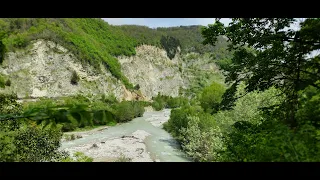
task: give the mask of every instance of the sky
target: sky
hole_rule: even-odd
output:
[[[164,27],[180,26],[195,25],[202,25],[206,26],[209,24],[213,24],[215,20],[214,19],[216,18],[101,18],[110,24],[115,25],[121,25],[128,24],[132,25],[133,24],[138,25],[142,25],[147,26],[151,28]],[[232,21],[228,18],[224,18],[220,21],[226,24]]]

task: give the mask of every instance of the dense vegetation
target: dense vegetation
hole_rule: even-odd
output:
[[[108,96],[102,95],[100,99],[95,97],[91,98],[80,95],[72,97],[65,97],[57,100],[51,99],[43,99],[39,101],[33,102],[24,103],[24,115],[32,117],[29,117],[40,124],[45,119],[47,123],[51,122],[62,125],[62,131],[72,131],[78,128],[93,127],[101,125],[114,125],[120,122],[125,122],[133,119],[133,118],[142,116],[144,112],[144,106],[147,105],[146,103],[137,101],[126,101],[118,102],[116,98],[112,95]]]
[[[29,117],[21,117],[23,113],[23,109],[21,105],[16,102],[17,97],[14,95],[8,95],[0,94],[0,112],[1,116],[0,125],[0,161],[3,162],[19,161],[30,162],[59,161],[68,157],[67,153],[62,151],[58,151],[60,144],[60,140],[62,136],[62,132],[60,130],[61,127],[53,126],[52,125],[46,126],[40,124],[37,126],[35,122],[27,118]]]
[[[201,43],[204,39],[201,34],[201,26],[182,26],[178,27],[160,28],[152,29],[145,26],[131,25],[123,25],[119,27],[127,34],[127,35],[136,39],[138,44],[144,44],[153,45],[159,47],[168,47],[164,49],[171,50],[175,50],[175,46],[166,46],[162,39],[167,38],[175,39],[179,43],[182,53],[187,53],[194,52],[202,54],[209,52],[215,51],[222,48],[225,49],[227,43],[225,39],[219,36],[219,41],[215,45],[217,46],[208,45],[204,45]]]
[[[320,27],[320,19],[307,19],[300,24],[301,28],[293,31],[290,26],[296,19],[282,18],[234,18],[232,23],[226,27],[218,21],[214,24],[204,28],[202,32],[205,39],[204,43],[214,45],[218,36],[225,35],[230,41],[229,51],[234,53],[231,58],[217,60],[224,71],[226,76],[226,85],[222,86],[215,84],[203,89],[198,96],[194,97],[191,105],[186,105],[173,110],[169,121],[164,125],[165,129],[178,139],[186,153],[198,161],[205,161],[276,162],[302,162],[319,161],[319,131],[319,115],[320,93],[319,78],[320,66],[319,55],[313,56],[307,55],[313,51],[319,49],[320,38],[317,32]]]
[[[101,63],[107,67],[114,76],[122,81],[129,89],[133,88],[126,77],[122,74],[120,64],[115,56],[124,55],[130,56],[135,54],[136,41],[133,39],[125,35],[118,27],[109,25],[101,19],[83,19],[77,18],[70,19],[34,18],[9,18],[7,19],[0,19],[0,59],[2,62],[4,50],[13,51],[17,49],[26,47],[32,40],[39,39],[44,39],[56,42],[72,51],[75,56],[84,64],[89,64],[99,70],[100,65]]]
[[[92,99],[83,96],[67,97],[58,100],[50,99],[44,99],[34,102],[28,102],[23,104],[17,103],[17,99],[16,95],[8,95],[0,94],[1,107],[0,128],[0,139],[1,143],[0,150],[0,161],[22,161],[26,162],[59,161],[68,162],[72,161],[89,162],[93,160],[77,152],[72,159],[67,152],[58,150],[62,136],[62,132],[76,130],[79,128],[84,128],[93,127],[101,125],[114,125],[118,122],[125,122],[131,120],[136,117],[142,116],[144,112],[144,107],[149,103],[135,101],[131,102],[127,101],[118,102],[114,96],[103,96],[99,99]]]
[[[183,105],[188,103],[188,99],[184,97],[174,97],[163,95],[162,96],[159,92],[158,95],[152,98],[153,101],[152,104],[151,104],[154,110],[159,111],[165,108],[177,108],[182,106]]]

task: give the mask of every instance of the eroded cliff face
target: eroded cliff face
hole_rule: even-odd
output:
[[[0,68],[0,73],[7,75],[11,81],[11,86],[0,91],[13,92],[17,93],[19,98],[23,98],[56,97],[67,96],[79,94],[89,95],[104,94],[114,93],[118,99],[122,99],[124,94],[125,89],[121,82],[115,78],[101,65],[101,73],[89,66],[83,66],[77,58],[73,54],[63,47],[51,41],[37,40],[32,43],[28,48],[14,52],[8,52],[2,65]],[[76,71],[80,78],[80,80],[77,85],[71,84],[72,71]]]
[[[166,51],[155,46],[143,45],[136,48],[136,55],[130,57],[122,56],[117,58],[121,64],[122,71],[133,85],[139,85],[139,90],[131,91],[127,90],[121,81],[117,80],[101,63],[99,71],[88,65],[84,65],[70,52],[65,48],[51,41],[42,40],[32,41],[31,45],[24,49],[6,53],[5,59],[0,67],[0,73],[6,75],[11,81],[11,86],[0,89],[0,92],[16,92],[19,98],[59,97],[81,94],[88,95],[114,94],[118,100],[143,100],[148,101],[159,93],[170,96],[175,97],[179,95],[181,89],[187,89],[192,79],[193,71],[197,69],[204,69],[209,70],[207,66],[210,64],[201,56],[180,55],[180,50],[171,61],[167,56]],[[71,83],[72,72],[74,71],[79,75],[80,79],[76,86]],[[197,64],[198,60],[202,63]]]
[[[120,63],[122,67],[122,71],[127,78],[135,85],[139,85],[141,93],[148,99],[150,99],[160,93],[164,95],[168,95],[174,97],[179,95],[179,88],[184,87],[185,83],[181,76],[181,68],[179,71],[179,52],[171,61],[167,56],[165,50],[152,46],[147,45],[143,45],[136,48],[136,56],[126,57],[124,56],[118,57]]]

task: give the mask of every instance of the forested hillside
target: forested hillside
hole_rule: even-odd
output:
[[[201,34],[201,29],[204,26],[185,26],[164,28],[160,28],[152,29],[145,26],[129,25],[123,25],[119,27],[127,34],[127,35],[136,39],[138,44],[147,44],[152,45],[163,48],[167,50],[168,53],[171,49],[175,50],[178,45],[181,49],[182,53],[188,53],[193,52],[202,54],[210,52],[221,51],[225,50],[227,45],[226,38],[225,40],[222,36],[218,37],[219,39],[215,45],[216,46],[202,44],[203,38]],[[173,57],[175,52],[171,53],[169,57]]]
[[[100,19],[5,18],[0,20],[0,57],[1,63],[0,86],[1,90],[14,86],[37,88],[41,92],[52,86],[51,91],[65,88],[67,92],[77,88],[83,92],[85,88],[99,89],[105,91],[100,94],[81,93],[71,96],[49,98],[44,96],[29,100],[18,99],[17,93],[8,94],[0,93],[0,162],[17,162],[80,161],[91,162],[90,153],[95,155],[112,140],[112,147],[120,147],[118,143],[135,147],[134,151],[149,157],[146,146],[162,157],[166,156],[166,151],[174,142],[168,139],[168,144],[159,150],[152,149],[157,141],[159,146],[161,138],[175,139],[182,151],[193,161],[206,162],[315,162],[320,160],[320,58],[317,52],[320,48],[320,18],[307,18],[299,23],[300,28],[293,30],[292,25],[298,19],[290,18],[234,18],[227,27],[218,20],[213,24],[206,26],[185,26],[153,29],[143,26],[132,25],[112,26]],[[61,149],[62,140],[73,141],[67,145],[76,144],[87,141],[89,149],[82,150],[88,154],[76,153],[72,155]],[[110,125],[122,128],[140,128],[138,133],[151,137],[145,141],[137,137],[109,130]],[[86,136],[69,135],[64,133],[96,128],[100,126],[107,126],[103,132],[93,132]],[[70,60],[78,60],[81,64],[96,69],[96,71],[86,71],[74,62],[66,63]],[[126,95],[130,100],[120,99],[114,96],[116,90]],[[48,71],[60,74],[54,78],[46,78],[44,74]],[[131,143],[130,138],[139,143],[139,148]],[[21,78],[25,83],[17,83],[14,78]],[[65,81],[64,86],[57,83],[57,79]],[[145,100],[143,93],[149,95],[151,99]],[[121,140],[113,139],[113,135],[119,135]],[[125,157],[121,157],[119,161],[130,161]],[[81,81],[86,81],[86,86],[80,86]],[[35,72],[26,72],[31,66]],[[163,125],[164,130],[155,131]],[[70,79],[61,76],[70,75]],[[134,119],[134,123],[125,123]],[[49,51],[40,53],[36,50]],[[142,129],[153,133],[142,132]],[[106,67],[103,72],[101,66]],[[99,84],[94,81],[100,79]]]

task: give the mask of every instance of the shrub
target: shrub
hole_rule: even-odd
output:
[[[167,102],[167,107],[170,108],[177,108],[188,104],[188,99],[183,97],[174,97],[176,98],[170,97]]]
[[[139,90],[140,89],[140,85],[138,84],[134,86],[135,91],[136,90]]]
[[[109,104],[114,104],[119,102],[114,94],[112,94],[114,93],[110,94],[107,96],[104,94],[102,95],[101,100],[106,103]]]
[[[63,125],[62,130],[64,132],[72,131],[76,129],[77,127],[75,124],[71,123],[60,123]]]
[[[179,109],[175,109],[171,110],[171,114],[167,124],[165,125],[164,126],[165,130],[166,130],[171,133],[175,137],[180,138],[180,129],[185,128],[187,128],[188,122],[188,116],[198,116],[196,115],[203,112],[203,109],[199,106],[184,106]]]
[[[156,111],[159,111],[165,108],[173,108],[182,107],[180,106],[184,105],[188,104],[188,99],[183,97],[173,97],[162,95],[160,93],[155,97],[153,97],[153,101],[152,106]]]
[[[105,125],[107,124],[115,121],[114,116],[110,111],[104,110],[99,110],[95,112],[94,111],[93,117],[94,125]]]
[[[22,106],[17,101],[17,95],[15,94],[0,94],[0,114],[18,114],[22,113]]]
[[[114,109],[116,110],[115,112],[116,120],[119,122],[125,122],[129,121],[133,119],[135,115],[133,109],[132,104],[128,101],[122,101],[122,102],[116,105]]]
[[[27,38],[25,34],[18,34],[18,36],[17,34],[15,38],[14,38],[12,43],[14,47],[19,48],[26,47],[28,43],[28,42]]]
[[[145,111],[143,103],[142,103],[138,101],[132,101],[133,105],[134,118],[135,117],[142,117]]]
[[[158,94],[157,96],[152,98],[153,100],[152,106],[154,110],[155,109],[157,111],[159,111],[165,108],[167,105],[166,100],[167,102],[168,96],[164,96],[159,93]]]
[[[222,161],[221,157],[220,152],[225,150],[224,144],[222,140],[222,134],[217,126],[212,126],[204,131],[200,124],[201,118],[194,116],[187,116],[188,122],[187,127],[180,130],[181,136],[183,137],[181,141],[183,150],[196,161],[201,161],[199,162],[208,161]]]
[[[5,86],[11,86],[11,80],[9,79],[5,82]]]
[[[132,120],[133,118],[140,117],[142,116],[145,110],[143,104],[138,101],[122,101],[121,103],[114,105],[115,113],[115,117],[118,122],[126,122]]]
[[[41,126],[36,126],[22,121],[23,119],[19,120],[15,120],[16,123],[13,127],[12,120],[9,120],[9,122],[1,122],[0,135],[0,161],[5,162],[36,162],[57,161],[68,156],[66,152],[58,150],[60,144],[60,140],[62,136],[61,130],[59,128],[52,126],[43,127]],[[6,126],[3,126],[3,123],[6,123]]]
[[[165,106],[163,101],[158,102],[160,101],[154,101],[152,104],[153,109],[157,111],[158,111],[162,110]]]
[[[249,122],[238,122],[234,124],[233,129],[230,134],[225,137],[225,141],[227,149],[223,156],[224,156],[225,161],[256,162],[316,162],[320,160],[319,151],[319,144],[317,142],[320,137],[315,127],[308,125],[304,125],[295,130],[290,129],[289,127],[282,122],[276,119],[269,119],[258,125],[255,125]]]
[[[71,84],[76,85],[77,85],[80,79],[80,78],[76,72],[77,71],[73,71],[72,73],[71,80]]]

